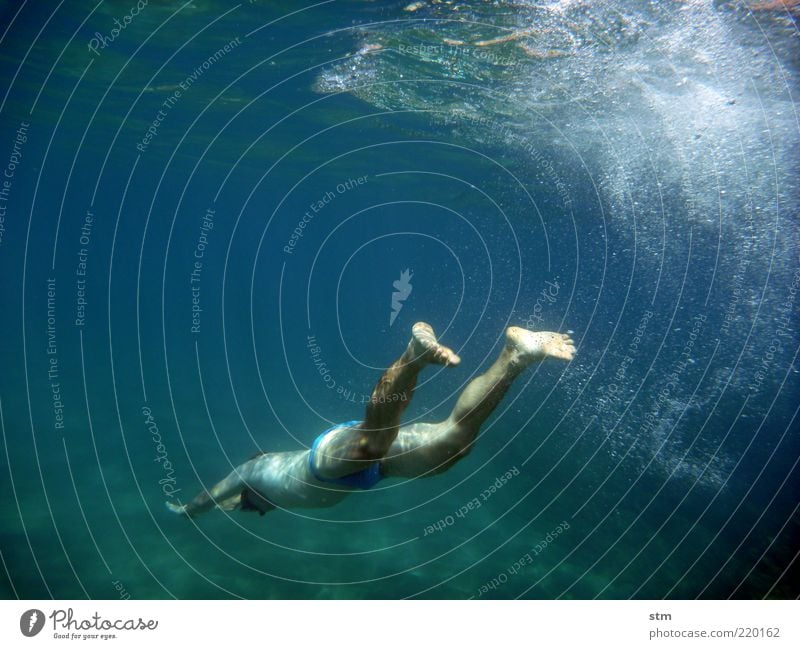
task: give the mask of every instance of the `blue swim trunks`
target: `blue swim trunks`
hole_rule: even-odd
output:
[[[328,434],[341,428],[355,427],[361,423],[360,421],[351,421],[339,424],[331,427],[318,436],[313,443],[308,456],[308,463],[310,471],[318,481],[363,489],[368,489],[374,486],[383,478],[379,461],[374,462],[364,469],[355,473],[337,478],[327,478],[320,475],[315,468],[314,461],[315,454],[322,439]]]

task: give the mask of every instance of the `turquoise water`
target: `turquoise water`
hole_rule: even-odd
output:
[[[505,2],[501,3],[285,2],[89,2],[2,4],[0,123],[0,284],[3,302],[0,354],[2,594],[8,598],[781,598],[796,597],[798,530],[798,211],[797,26],[787,12],[748,11],[743,2]],[[166,497],[190,498],[256,452],[303,449],[329,424],[357,418],[379,373],[399,354],[417,320],[428,321],[463,360],[459,367],[423,374],[407,420],[444,418],[462,387],[493,360],[508,325],[572,332],[579,352],[569,365],[550,360],[523,373],[485,427],[472,454],[441,476],[410,482],[384,482],[327,510],[214,513],[189,521],[168,514]],[[398,310],[391,303],[404,270],[411,273]]]

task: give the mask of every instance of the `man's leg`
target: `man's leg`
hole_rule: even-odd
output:
[[[341,429],[328,435],[315,452],[315,467],[320,476],[327,478],[338,478],[362,470],[369,464],[384,457],[397,436],[401,415],[411,400],[419,372],[428,364],[457,365],[461,360],[451,349],[439,344],[430,325],[420,322],[413,326],[411,340],[403,354],[387,369],[376,384],[367,407],[364,422],[356,428]]]
[[[170,502],[166,503],[167,508],[174,513],[192,516],[206,512],[217,506],[225,510],[236,509],[240,504],[241,493],[247,488],[247,483],[255,457],[247,462],[237,467],[224,479],[213,486],[210,490],[201,492],[190,502],[182,505]]]
[[[532,363],[550,357],[571,361],[575,352],[574,344],[568,335],[548,332],[533,332],[517,327],[510,327],[506,333],[506,344],[494,364],[482,375],[472,380],[463,391],[449,417],[440,423],[432,424],[418,423],[403,428],[382,465],[383,473],[388,476],[405,477],[418,477],[442,472],[469,453],[481,426],[502,399],[517,376]]]
[[[452,350],[439,344],[430,325],[418,323],[412,328],[412,338],[402,356],[387,369],[376,385],[366,410],[365,421],[357,428],[339,430],[327,436],[315,454],[315,467],[318,474],[328,478],[338,478],[358,471],[384,456],[397,435],[401,414],[410,401],[419,371],[428,364],[455,365],[461,361]],[[184,505],[166,502],[168,509],[175,513],[193,516],[218,507],[228,510],[237,508],[256,510],[262,513],[274,506],[248,486],[253,478],[254,467],[262,453],[233,470],[232,472],[209,490],[201,492],[190,502]]]

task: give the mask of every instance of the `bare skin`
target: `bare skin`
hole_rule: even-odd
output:
[[[573,358],[575,350],[573,341],[566,335],[548,332],[533,332],[517,327],[510,327],[506,333],[506,345],[492,366],[483,374],[472,380],[463,391],[449,417],[439,423],[415,423],[401,428],[400,433],[382,463],[383,474],[388,477],[420,477],[437,474],[446,470],[469,453],[482,425],[500,402],[517,376],[532,363],[541,361],[549,357],[568,361]]]
[[[309,450],[262,454],[237,467],[230,475],[209,490],[200,493],[189,504],[166,503],[172,512],[193,516],[214,508],[252,510],[264,513],[274,508],[325,507],[338,503],[356,488],[330,484],[329,480],[351,475],[379,462],[381,475],[386,478],[398,477],[413,478],[431,476],[445,471],[470,452],[481,426],[500,402],[517,376],[531,364],[549,358],[571,361],[575,352],[574,342],[567,335],[549,332],[534,332],[511,326],[506,332],[506,344],[491,368],[467,384],[448,418],[440,422],[400,425],[400,418],[411,399],[419,372],[430,364],[453,366],[461,361],[453,351],[438,342],[430,325],[418,322],[412,329],[412,338],[403,354],[385,372],[375,386],[362,423],[356,426],[336,429],[320,440],[313,458],[314,472],[309,466]]]

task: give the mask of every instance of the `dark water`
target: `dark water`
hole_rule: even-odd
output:
[[[7,174],[0,199],[2,485],[2,594],[22,598],[402,598],[785,598],[798,596],[798,221],[797,27],[787,12],[748,11],[743,2],[394,3],[151,2],[132,16],[132,0],[99,2],[2,4],[0,163]],[[574,333],[579,351],[571,364],[548,361],[525,372],[487,424],[472,454],[442,476],[411,482],[386,482],[331,509],[253,515],[213,513],[190,522],[167,514],[165,492],[187,499],[255,452],[302,449],[329,423],[358,418],[379,372],[401,351],[414,321],[427,320],[464,359],[460,367],[424,375],[407,418],[444,418],[463,385],[492,361],[510,324]],[[393,284],[408,268],[412,289],[391,325]],[[307,212],[302,238],[291,237]]]

